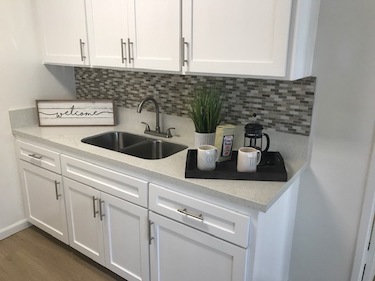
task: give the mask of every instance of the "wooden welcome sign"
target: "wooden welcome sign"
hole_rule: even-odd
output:
[[[36,104],[38,113],[39,126],[110,126],[115,125],[115,105],[113,100],[36,100]]]

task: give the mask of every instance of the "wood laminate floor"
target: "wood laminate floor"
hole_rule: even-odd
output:
[[[30,227],[12,236],[0,241],[0,281],[94,281],[125,280],[109,271],[72,249],[68,246],[53,238],[34,227]]]

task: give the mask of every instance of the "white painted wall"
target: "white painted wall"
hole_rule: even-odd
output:
[[[314,59],[314,74],[317,78],[317,85],[313,116],[311,139],[311,158],[310,168],[301,181],[293,245],[290,281],[344,281],[350,279],[363,200],[368,166],[374,139],[375,99],[375,1],[371,0],[322,0]]]
[[[375,2],[371,0],[354,1],[350,0],[322,0],[314,65],[314,73],[318,78],[312,130],[311,168],[302,179],[293,246],[290,281],[342,281],[349,280],[354,255],[355,245],[363,198],[368,160],[374,133],[375,107],[375,31]],[[72,68],[52,67],[47,69],[40,63],[32,13],[32,0],[0,0],[0,96],[0,156],[0,238],[4,230],[22,220],[24,216],[22,206],[12,137],[9,125],[7,110],[34,105],[34,100],[40,98],[54,98],[73,97],[74,87]]]
[[[0,239],[11,233],[10,229],[24,219],[15,155],[14,142],[9,123],[8,110],[11,109],[35,106],[35,99],[48,98],[74,98],[75,94],[73,68],[51,67],[47,68],[40,63],[39,50],[36,38],[35,27],[33,16],[33,0],[0,0],[0,94],[1,98],[0,105],[0,208]]]

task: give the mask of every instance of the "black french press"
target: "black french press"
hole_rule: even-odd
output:
[[[270,139],[268,135],[268,134],[262,132],[263,128],[263,127],[260,123],[256,123],[255,121],[252,123],[246,124],[245,127],[244,142],[244,146],[248,146],[253,147],[260,150],[264,152],[268,151],[270,143]],[[263,136],[264,138],[265,136],[266,140],[265,148],[263,150]],[[256,115],[255,112],[253,116],[255,120]]]

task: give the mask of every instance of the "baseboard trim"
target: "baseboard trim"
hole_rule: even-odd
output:
[[[18,232],[31,226],[31,224],[25,219],[24,219],[2,229],[0,229],[0,240],[2,240]]]

